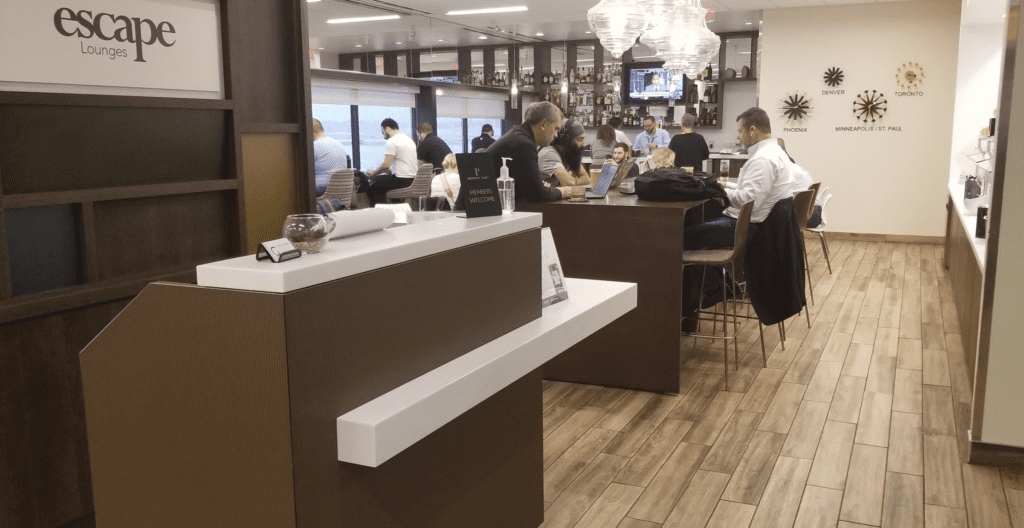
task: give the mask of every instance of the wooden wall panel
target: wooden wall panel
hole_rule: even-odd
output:
[[[302,99],[297,91],[302,84],[301,75],[303,64],[298,61],[307,57],[308,43],[300,42],[301,25],[298,19],[299,9],[295,1],[275,0],[224,0],[228,19],[231,77],[231,96],[235,103],[236,119],[242,123],[297,123],[306,121],[301,109]]]
[[[259,242],[280,238],[284,219],[289,214],[298,213],[298,194],[294,184],[296,176],[296,155],[295,136],[287,134],[244,134],[242,138],[242,160],[244,179],[248,253],[254,253]]]
[[[226,132],[226,113],[222,110],[53,106],[31,105],[0,105],[0,174],[5,194],[48,192],[230,178],[225,166]]]
[[[103,202],[94,204],[98,263],[100,280],[109,280],[137,273],[141,270],[169,270],[193,266],[234,256],[233,247],[237,231],[237,218],[236,191],[225,191]]]
[[[0,425],[0,500],[0,526],[24,528],[61,526],[88,515],[93,509],[78,352],[127,304],[127,299],[0,326]]]

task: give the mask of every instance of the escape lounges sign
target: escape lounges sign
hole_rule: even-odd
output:
[[[0,50],[0,79],[8,89],[18,89],[16,83],[72,85],[208,92],[222,93],[219,9],[217,0],[0,0]]]

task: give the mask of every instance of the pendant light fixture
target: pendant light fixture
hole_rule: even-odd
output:
[[[599,39],[603,47],[611,53],[616,59],[620,58],[625,51],[631,48],[648,24],[648,13],[632,0],[603,0],[588,10],[587,15],[590,28]]]

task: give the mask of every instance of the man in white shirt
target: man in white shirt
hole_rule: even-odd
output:
[[[736,184],[730,184],[726,190],[730,203],[725,212],[723,218],[689,227],[685,230],[684,243],[687,249],[716,248],[728,248],[733,246],[735,228],[740,208],[749,201],[754,201],[748,238],[753,236],[761,222],[765,220],[777,202],[793,196],[796,183],[789,157],[772,136],[769,117],[764,110],[754,107],[742,113],[737,120],[738,138],[747,150],[749,157],[741,170]]]
[[[382,133],[386,139],[385,152],[385,158],[379,167],[365,174],[372,180],[366,193],[372,205],[386,202],[386,193],[391,190],[409,187],[412,183],[418,171],[418,165],[416,145],[412,139],[399,131],[399,126],[394,119],[388,118],[381,122]]]

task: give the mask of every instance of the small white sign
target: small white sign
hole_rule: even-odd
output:
[[[542,267],[541,271],[542,287],[542,308],[568,299],[568,293],[556,248],[550,228],[542,228],[541,237]]]
[[[218,98],[223,97],[223,86],[219,4],[216,0],[1,0],[0,6],[0,76],[0,89],[11,90]]]

